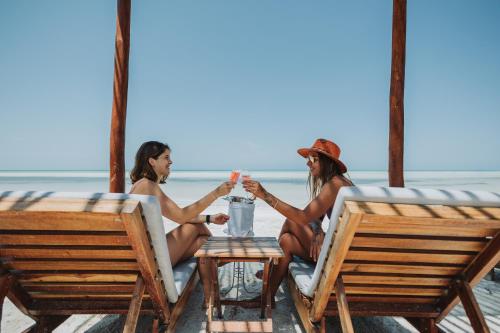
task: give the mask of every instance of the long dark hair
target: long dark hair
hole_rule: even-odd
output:
[[[344,177],[340,170],[339,166],[335,161],[323,154],[318,152],[318,155],[320,167],[320,175],[316,177],[309,173],[308,180],[308,185],[310,193],[311,199],[315,198],[321,190],[322,186],[336,176],[340,176]]]
[[[130,177],[133,184],[142,178],[146,178],[152,181],[157,182],[158,176],[149,163],[149,158],[153,158],[156,160],[163,153],[167,150],[170,150],[170,147],[166,144],[160,142],[154,141],[149,141],[142,144],[138,150],[135,157],[135,164],[130,174]],[[161,184],[165,183],[167,177],[165,176],[160,179]]]

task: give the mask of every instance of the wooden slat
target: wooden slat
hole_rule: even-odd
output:
[[[24,211],[20,212],[14,211],[5,211],[0,213],[0,230],[64,230],[71,231],[75,230],[88,231],[123,231],[123,225],[119,215],[107,213],[81,212],[77,213],[73,212],[36,212]]]
[[[473,255],[457,254],[448,254],[426,253],[408,253],[373,251],[358,251],[350,250],[346,257],[346,260],[360,260],[367,261],[386,262],[431,263],[454,264],[468,264],[474,257]]]
[[[98,235],[54,235],[24,234],[0,234],[0,244],[5,245],[71,245],[75,246],[79,245],[124,246],[130,245],[129,244],[127,235],[120,236]]]
[[[23,284],[23,288],[30,293],[37,292],[60,293],[74,292],[89,293],[132,293],[134,287],[134,283],[49,283],[27,282]]]
[[[450,266],[413,265],[403,265],[372,263],[357,263],[353,262],[345,263],[342,266],[342,273],[351,272],[374,273],[399,274],[409,274],[432,275],[436,275],[453,276],[464,270],[464,267]]]
[[[18,212],[21,215],[32,212],[69,212],[73,213],[90,212],[96,213],[119,214],[123,212],[131,212],[138,206],[138,201],[134,199],[121,200],[111,199],[100,199],[101,194],[96,193],[94,199],[66,198],[50,198],[51,193],[47,191],[47,196],[42,198],[31,198],[27,196],[23,198],[17,198],[6,196],[1,197],[0,204],[0,216],[3,217],[5,213],[9,214]]]
[[[355,284],[353,283],[362,284],[372,284],[395,285],[405,285],[412,286],[410,285],[433,286],[439,286],[444,287],[450,285],[451,279],[447,278],[440,278],[418,277],[409,277],[387,276],[361,275],[343,275],[343,279],[345,283]]]
[[[117,300],[105,301],[93,300],[89,301],[83,300],[79,301],[69,300],[49,300],[41,299],[34,301],[30,309],[31,313],[36,316],[49,315],[55,315],[90,314],[104,314],[108,313],[119,314],[126,314],[128,311],[130,300]],[[154,314],[151,301],[144,301],[141,308],[141,314]]]
[[[196,257],[215,257],[222,258],[226,257],[267,258],[282,258],[284,255],[275,237],[260,237],[256,238],[248,237],[239,237],[234,238],[228,237],[210,237],[195,254]]]
[[[410,317],[431,318],[435,318],[438,313],[435,306],[428,304],[383,303],[353,303],[349,305],[351,316],[397,316]],[[330,303],[328,308],[326,309],[325,314],[330,316],[334,316],[338,315],[338,311],[334,303]]]
[[[422,304],[434,304],[437,302],[438,298],[430,296],[409,296],[411,295],[403,296],[396,296],[374,295],[365,295],[361,296],[355,295],[348,295],[347,298],[348,302],[352,303],[356,302],[369,303],[371,302],[376,303],[399,303]],[[336,302],[336,297],[333,293],[328,300],[333,301],[331,302]]]
[[[377,237],[356,236],[353,240],[351,247],[385,248],[392,249],[409,249],[432,250],[461,251],[475,251],[477,252],[484,248],[487,243],[487,240],[481,241],[464,241],[435,239],[425,239],[399,238]]]
[[[500,207],[482,207],[460,206],[432,205],[400,204],[369,202],[346,201],[344,206],[349,207],[352,213],[374,214],[384,216],[398,216],[407,217],[430,218],[463,219],[486,220],[500,220]],[[499,221],[495,221],[497,228]]]
[[[411,287],[399,288],[393,287],[371,286],[356,286],[346,285],[345,287],[347,294],[355,294],[378,295],[406,295],[435,296],[439,296],[443,295],[444,291],[443,289],[439,289],[418,287]]]
[[[37,258],[72,259],[127,259],[135,259],[134,251],[130,250],[94,250],[78,249],[52,248],[48,249],[40,248],[0,248],[0,258],[23,258],[32,259]]]
[[[27,274],[22,274],[19,276],[19,280],[22,284],[32,282],[54,282],[58,283],[63,282],[75,282],[79,283],[84,282],[99,282],[97,283],[106,282],[134,282],[136,278],[137,273],[124,273],[116,274],[118,273],[108,274],[95,274],[83,273],[79,274],[73,273],[33,273],[29,273]]]
[[[430,218],[426,219],[401,217],[397,216],[393,217],[389,217],[376,215],[369,215],[364,218],[357,231],[357,232],[362,233],[392,234],[405,235],[447,236],[450,237],[489,237],[494,236],[500,227],[500,222],[490,221],[455,220]]]
[[[328,302],[328,298],[332,290],[341,268],[341,266],[347,254],[355,232],[363,216],[360,214],[351,214],[348,208],[346,208],[342,217],[337,226],[336,235],[330,250],[323,266],[324,272],[321,277],[316,290],[309,316],[312,321],[316,322],[320,322]]]
[[[370,233],[398,235],[416,235],[437,236],[460,237],[490,237],[495,235],[498,230],[492,224],[490,228],[481,225],[477,225],[472,224],[466,225],[467,221],[441,221],[434,219],[429,219],[423,223],[422,219],[413,219],[409,221],[404,217],[393,217],[389,220],[383,216],[374,215],[370,217],[367,217],[359,227],[357,231],[363,233]]]
[[[273,332],[272,327],[272,320],[270,319],[260,321],[211,321],[208,325],[207,332]]]
[[[97,294],[93,293],[79,294],[51,294],[35,293],[31,293],[32,299],[55,299],[66,300],[71,299],[78,300],[83,299],[90,300],[88,299],[103,300],[114,300],[118,299],[131,301],[130,300],[132,297],[132,293],[122,294],[114,294],[116,293],[110,294],[111,293],[105,294]],[[143,295],[144,299],[149,299],[149,295]]]
[[[49,271],[54,270],[61,271],[66,270],[83,271],[88,270],[127,271],[138,271],[138,264],[134,261],[113,261],[111,260],[107,261],[103,260],[89,261],[67,261],[45,260],[24,260],[22,261],[4,261],[3,266],[7,269],[11,270],[30,271],[40,271],[44,270]]]

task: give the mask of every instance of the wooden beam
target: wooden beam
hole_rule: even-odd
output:
[[[390,122],[389,145],[389,186],[404,187],[403,165],[404,133],[404,92],[405,70],[405,55],[406,33],[406,0],[393,0],[392,51],[391,77],[390,92]]]
[[[463,275],[465,282],[469,283],[473,288],[484,276],[491,269],[500,261],[500,231],[475,258],[464,271]],[[448,314],[460,300],[458,293],[456,288],[450,288],[447,296],[442,299],[439,303],[439,308],[442,309],[440,314],[436,320],[438,323],[448,315]]]
[[[295,283],[293,276],[289,272],[288,279],[288,287],[296,308],[298,314],[305,332],[310,333],[318,333],[320,330],[317,323],[312,323],[309,318],[309,314],[310,302],[305,300],[307,299],[302,296],[298,288]]]
[[[454,286],[457,290],[459,296],[465,311],[471,323],[471,325],[475,333],[485,333],[490,332],[480,308],[472,291],[470,284],[462,280],[458,280]]]
[[[34,315],[30,313],[28,309],[33,301],[29,294],[21,287],[17,279],[14,279],[7,293],[7,296],[10,300],[22,313],[36,321],[37,318]]]
[[[144,281],[142,277],[138,274],[137,278],[128,313],[126,319],[123,331],[123,333],[131,333],[135,332],[136,327],[138,318],[145,289]]]
[[[341,269],[342,265],[347,254],[353,238],[359,224],[363,217],[363,214],[352,214],[347,206],[337,226],[335,240],[333,243],[323,266],[324,272],[321,277],[314,295],[314,299],[310,311],[309,317],[312,322],[320,322],[323,316],[328,303],[328,300]]]
[[[130,28],[131,0],[117,0],[117,18],[115,44],[114,79],[110,144],[110,192],[123,193],[125,190],[125,161],[124,157],[125,143],[125,133],[128,85],[128,72],[130,39]]]
[[[345,291],[344,285],[342,280],[342,276],[338,277],[335,286],[335,292],[337,296],[337,304],[342,330],[343,333],[354,333],[351,317],[349,312],[349,308]]]
[[[147,236],[147,231],[143,221],[139,207],[131,214],[127,213],[122,213],[122,218],[126,231],[135,254],[138,265],[141,272],[141,275],[145,282],[148,293],[158,314],[163,321],[169,321],[170,313],[165,291],[161,284],[161,280],[153,251],[149,240]]]
[[[0,276],[0,322],[2,318],[2,312],[4,300],[14,282],[14,278],[10,273]]]

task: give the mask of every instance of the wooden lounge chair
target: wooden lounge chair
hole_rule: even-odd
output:
[[[475,332],[487,332],[488,328],[471,289],[500,259],[500,194],[488,192],[405,189],[400,188],[346,187],[339,192],[318,261],[316,265],[294,258],[289,267],[289,287],[303,325],[307,332],[325,331],[325,316],[339,316],[343,332],[354,332],[350,316],[403,316],[421,331],[437,332],[436,323],[443,319],[457,303],[461,300]]]
[[[51,331],[72,314],[87,314],[108,313],[127,314],[124,332],[134,332],[139,313],[154,315],[153,329],[164,324],[169,332],[175,330],[175,324],[198,278],[196,259],[182,263],[172,270],[159,205],[155,197],[150,196],[118,194],[43,192],[2,192],[0,196],[0,306],[6,296],[25,314],[33,318],[38,323],[29,331],[34,332]]]

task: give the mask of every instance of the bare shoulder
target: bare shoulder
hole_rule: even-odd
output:
[[[142,178],[134,184],[133,188],[132,188],[130,193],[133,194],[156,195],[157,195],[159,190],[160,191],[161,191],[158,184],[146,178]]]
[[[344,177],[340,176],[336,176],[326,183],[331,190],[338,191],[341,187],[346,186],[352,186],[351,182],[347,179]]]

